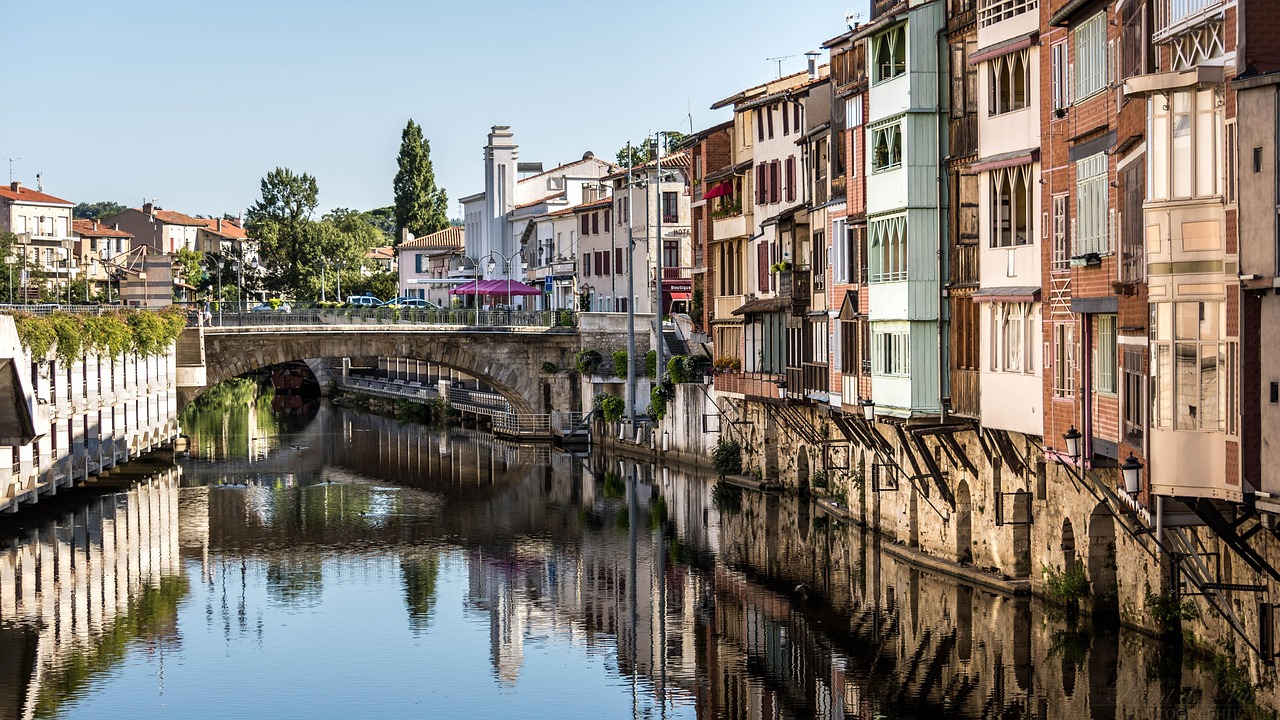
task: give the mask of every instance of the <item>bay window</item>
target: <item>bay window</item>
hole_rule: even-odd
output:
[[[1031,163],[991,171],[992,223],[990,244],[992,248],[1026,245],[1030,242],[1032,220]]]
[[[1213,431],[1220,432],[1235,431],[1233,417],[1236,410],[1234,400],[1236,377],[1233,363],[1237,353],[1236,342],[1225,340],[1226,312],[1224,302],[1178,302],[1152,304],[1152,360],[1155,389],[1152,416],[1153,426],[1163,430]]]
[[[1150,146],[1147,154],[1149,165],[1148,183],[1149,199],[1156,201],[1221,195],[1224,122],[1219,90],[1212,88],[1195,89],[1188,88],[1164,94],[1154,94],[1149,98]]]

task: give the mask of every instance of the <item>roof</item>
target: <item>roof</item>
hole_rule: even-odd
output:
[[[197,219],[206,231],[225,238],[230,239],[247,240],[248,236],[245,230],[234,222],[225,219],[220,221],[214,218],[201,218]]]
[[[709,109],[718,109],[735,104],[744,100],[754,98],[759,95],[786,89],[792,89],[806,85],[812,82],[808,77],[808,69],[780,77],[770,81],[753,86],[712,104]],[[822,64],[818,69],[820,78],[823,69],[829,70],[829,64]],[[795,82],[803,78],[805,82]]]
[[[512,210],[518,210],[525,209],[539,205],[554,199],[564,197],[566,192],[563,191],[541,198],[540,199],[515,206]]]
[[[0,196],[18,202],[53,204],[74,207],[75,203],[38,191],[23,187],[18,183],[14,183],[0,187]]]
[[[782,311],[790,309],[791,303],[789,299],[784,297],[776,297],[771,298],[752,300],[747,302],[730,312],[734,315],[740,315],[763,314]]]
[[[610,163],[596,157],[592,154],[589,154],[578,160],[562,164],[547,170],[541,172],[518,180],[517,184],[526,182],[546,175],[551,174],[563,169],[593,161],[597,162],[611,168],[617,167]]]
[[[205,221],[202,219],[195,218],[176,211],[172,211],[155,208],[151,214],[165,224],[174,225],[205,227]],[[144,210],[139,208],[133,208],[138,212],[146,214]]]
[[[415,238],[398,246],[398,250],[412,250],[432,248],[444,248],[459,247],[463,245],[466,232],[462,226],[451,226],[442,230],[420,237]]]
[[[689,154],[687,150],[681,150],[663,157],[660,160],[663,169],[688,168],[692,165]],[[635,172],[649,169],[656,169],[656,164],[658,161],[651,160],[641,165],[632,167],[630,172],[635,173]],[[604,179],[615,179],[626,175],[626,168],[606,176]]]
[[[717,125],[709,127],[692,134],[688,135],[679,143],[674,147],[678,150],[686,149],[711,136],[719,132],[731,130],[735,122],[731,119]]]
[[[72,220],[72,228],[74,233],[83,237],[97,237],[130,238],[134,237],[132,233],[116,229],[109,225],[95,220],[79,219]]]
[[[392,246],[382,246],[372,248],[368,250],[365,257],[374,260],[393,260],[395,257],[395,248]]]

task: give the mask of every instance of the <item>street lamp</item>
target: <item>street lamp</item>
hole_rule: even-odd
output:
[[[871,399],[867,398],[858,401],[862,409],[863,417],[864,420],[869,423],[874,422],[875,418],[874,410],[875,404]]]
[[[487,269],[490,274],[495,272],[497,265],[496,258],[502,258],[504,274],[506,277],[506,285],[507,289],[506,298],[506,304],[508,312],[510,312],[512,303],[511,288],[511,266],[516,256],[520,254],[520,250],[518,249],[508,256],[495,251],[489,253],[483,257],[488,259]]]
[[[3,259],[8,267],[8,278],[9,276],[8,288],[9,304],[13,305],[13,268],[17,261],[16,255],[12,251]]]
[[[1081,456],[1080,445],[1082,434],[1072,425],[1068,431],[1063,436],[1066,446],[1066,452],[1069,458],[1074,462],[1078,460]]]
[[[1138,494],[1140,487],[1141,472],[1143,468],[1143,464],[1131,453],[1120,467],[1125,487],[1125,492],[1132,497]]]

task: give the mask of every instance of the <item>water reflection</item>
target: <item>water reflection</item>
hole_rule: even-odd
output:
[[[301,716],[831,718],[874,717],[1139,718],[1214,712],[1211,673],[1166,660],[1145,636],[1092,631],[1048,612],[1037,603],[964,585],[915,567],[875,537],[812,510],[806,502],[726,488],[696,474],[599,456],[584,460],[459,429],[439,431],[320,404],[295,426],[243,414],[244,432],[202,419],[184,469],[182,494],[112,496],[150,518],[125,546],[124,581],[109,581],[89,549],[110,535],[87,514],[54,527],[88,527],[83,536],[42,530],[23,556],[50,559],[6,565],[0,632],[1,698],[20,715],[122,714],[210,717]],[[64,567],[87,578],[71,592],[45,578]],[[91,622],[94,598],[116,597],[113,619]],[[266,453],[241,453],[245,438],[263,437]],[[65,659],[86,652],[94,662]]]

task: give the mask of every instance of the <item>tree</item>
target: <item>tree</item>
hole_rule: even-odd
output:
[[[202,266],[204,253],[184,248],[178,250],[174,258],[174,269],[181,281],[198,288],[203,278]]]
[[[102,201],[93,203],[80,203],[75,206],[73,210],[73,217],[79,219],[96,220],[112,216],[127,209],[125,205],[109,201]]]
[[[301,288],[301,280],[311,270],[305,265],[309,259],[316,259],[311,216],[317,205],[318,188],[315,178],[305,173],[297,174],[286,168],[278,167],[261,180],[261,197],[248,211],[246,218],[246,233],[258,240],[260,258],[269,269],[267,284],[270,289],[291,295]]]
[[[622,147],[616,154],[617,164],[624,167],[628,166],[628,157],[630,157],[632,166],[639,166],[652,160],[650,149],[649,136],[637,143]],[[668,130],[661,133],[665,143],[664,156],[674,147],[684,140],[686,134],[676,130]]]
[[[416,236],[423,236],[446,229],[449,225],[447,214],[447,196],[443,188],[437,187],[430,157],[429,143],[424,137],[420,127],[410,118],[402,134],[402,142],[398,158],[399,169],[394,180],[395,245],[399,243],[404,228]]]

